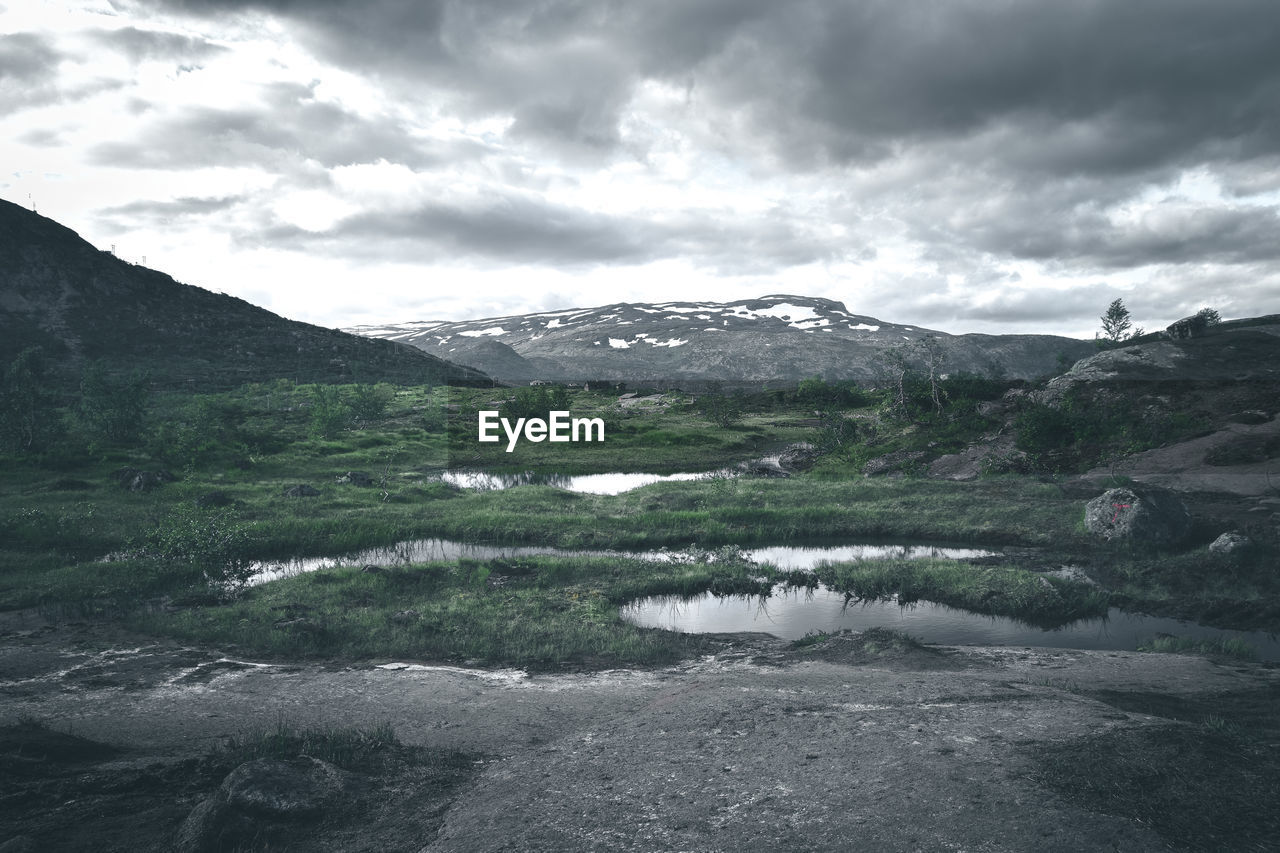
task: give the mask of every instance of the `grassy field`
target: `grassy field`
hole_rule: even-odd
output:
[[[861,476],[862,461],[885,452],[962,444],[988,425],[962,404],[955,415],[903,418],[892,413],[885,397],[865,394],[817,400],[780,392],[718,398],[673,392],[620,401],[617,391],[559,390],[558,405],[606,421],[606,443],[570,445],[522,443],[513,455],[474,441],[474,412],[489,407],[512,413],[548,402],[531,391],[379,386],[304,386],[283,381],[212,395],[172,394],[154,399],[131,441],[88,436],[76,421],[38,453],[10,456],[0,468],[0,608],[47,607],[120,616],[136,627],[198,641],[238,644],[262,654],[353,657],[394,656],[547,666],[661,662],[691,653],[697,640],[630,627],[616,618],[617,605],[642,595],[745,589],[776,578],[757,566],[704,562],[678,567],[618,559],[538,559],[523,573],[488,564],[430,564],[370,575],[343,569],[283,580],[232,597],[225,582],[243,580],[252,559],[334,555],[415,538],[583,549],[703,548],[822,542],[922,542],[1036,549],[1042,557],[1086,565],[1107,579],[1112,596],[1025,571],[1017,560],[996,567],[937,562],[888,562],[828,567],[818,575],[829,586],[867,597],[895,594],[1051,625],[1104,611],[1108,602],[1253,627],[1280,624],[1278,581],[1260,563],[1218,571],[1203,551],[1135,556],[1098,547],[1082,532],[1082,504],[1049,478],[1003,474],[965,483]],[[655,484],[614,496],[579,494],[543,485],[491,491],[460,490],[438,479],[447,467],[568,472],[718,470],[802,440],[824,451],[813,471],[786,479],[748,476]],[[137,492],[121,486],[122,471],[170,472],[174,479]],[[189,602],[175,611],[159,602]]]

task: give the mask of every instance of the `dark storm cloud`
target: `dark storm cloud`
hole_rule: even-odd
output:
[[[831,249],[768,219],[739,221],[683,216],[675,221],[657,222],[646,219],[599,214],[516,195],[496,195],[465,202],[426,202],[411,210],[364,213],[348,217],[326,231],[313,232],[280,222],[240,236],[241,242],[405,262],[444,259],[462,259],[583,267],[605,264],[639,264],[670,258],[682,258],[730,272],[751,272],[805,263],[831,256]]]
[[[62,60],[62,55],[45,40],[38,36],[30,33],[15,33],[0,36],[0,85],[36,81],[49,76],[56,68],[57,63]]]
[[[208,3],[153,0],[190,13],[257,9],[293,19],[328,57],[346,65],[427,80],[464,92],[490,108],[512,114],[532,132],[606,144],[635,82],[647,76],[693,85],[717,109],[743,112],[756,136],[796,163],[886,156],[896,144],[955,138],[1003,123],[1019,126],[1050,146],[1024,165],[1053,172],[1116,170],[1197,156],[1224,141],[1236,156],[1273,149],[1280,140],[1280,119],[1273,107],[1280,92],[1280,7],[1265,0],[1137,0],[1072,3],[904,0],[851,3],[817,0],[783,3],[658,0],[642,4],[569,1],[543,3],[383,0],[362,4],[292,0],[225,0]],[[1056,132],[1063,127],[1081,128],[1074,148]]]
[[[685,95],[686,123],[674,125],[695,149],[721,151],[756,174],[815,173],[850,187],[848,208],[896,222],[894,237],[917,241],[941,271],[964,274],[1023,258],[1077,276],[1150,266],[1182,270],[1187,298],[1198,265],[1276,266],[1275,213],[1270,209],[1219,203],[1157,205],[1126,220],[1115,209],[1193,169],[1219,180],[1229,200],[1280,189],[1280,5],[1268,0],[1086,0],[1056,3],[1039,0],[792,0],[544,0],[540,2],[448,0],[371,0],[363,5],[326,0],[138,0],[147,5],[198,16],[261,12],[279,16],[316,55],[379,81],[408,100],[422,96],[463,117],[497,116],[511,120],[507,139],[535,147],[531,158],[644,157],[646,141],[624,133],[642,83],[656,80]],[[439,211],[423,213],[448,239],[422,239],[470,253],[551,263],[628,262],[685,253],[705,266],[759,270],[834,254],[799,226],[745,232],[761,240],[759,256],[719,249],[729,238],[695,216],[677,229],[660,222],[604,224],[589,214],[564,214],[563,229],[517,222],[495,211]],[[925,294],[946,291],[946,276],[908,283],[897,296],[927,308]],[[1052,299],[1007,305],[1010,318],[1052,309]],[[322,152],[322,163],[349,156]],[[268,134],[244,130],[244,141]]]
[[[188,107],[145,125],[135,140],[102,143],[91,149],[90,157],[96,164],[153,169],[180,169],[204,167],[257,165],[284,170],[299,160],[313,160],[326,167],[375,162],[381,159],[419,169],[482,155],[484,148],[475,143],[441,144],[417,139],[404,125],[393,119],[357,115],[331,103],[316,100],[311,87],[283,84],[264,87],[263,104],[235,109]]]
[[[179,60],[198,61],[228,50],[224,47],[199,38],[173,33],[128,27],[118,29],[89,31],[88,36],[96,43],[107,48],[117,50],[134,62],[146,60]]]
[[[63,57],[47,41],[31,33],[16,33],[8,35],[0,35],[0,115],[27,106],[35,106],[56,101],[60,97],[55,81],[57,65]]]
[[[168,226],[177,220],[203,217],[228,210],[246,201],[247,197],[241,194],[219,197],[182,197],[167,201],[141,200],[122,205],[99,209],[94,215],[106,230],[118,233],[145,226]]]
[[[0,34],[0,115],[22,109],[81,100],[102,92],[124,87],[124,81],[100,79],[71,86],[63,86],[58,78],[58,65],[68,57],[43,38],[31,33]]]

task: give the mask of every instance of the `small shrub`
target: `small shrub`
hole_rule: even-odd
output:
[[[178,506],[131,549],[135,556],[166,561],[175,567],[199,573],[207,584],[218,589],[233,591],[243,586],[253,574],[252,564],[247,556],[251,543],[245,528],[237,522],[229,510],[208,511],[185,504]]]

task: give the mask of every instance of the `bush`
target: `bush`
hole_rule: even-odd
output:
[[[743,414],[742,404],[737,399],[721,394],[707,394],[701,399],[700,412],[715,425],[724,428],[732,427],[741,421]]]
[[[394,393],[390,387],[384,384],[376,385],[356,385],[353,391],[350,406],[351,415],[357,426],[362,426],[381,419],[384,415]]]
[[[199,574],[209,586],[222,590],[233,591],[243,586],[253,574],[252,563],[248,557],[251,541],[244,527],[227,510],[215,511],[201,510],[191,505],[184,504],[178,506],[131,549],[135,556],[166,561],[176,568]]]
[[[46,367],[40,348],[34,347],[22,351],[6,369],[0,387],[0,449],[20,453],[34,453],[45,449],[60,433],[60,425],[54,395],[45,387]]]
[[[112,377],[102,364],[94,362],[86,366],[82,375],[79,401],[76,411],[76,418],[81,428],[91,440],[130,443],[137,442],[142,436],[152,394],[145,377],[136,370],[126,377]]]
[[[1033,404],[1018,414],[1015,423],[1017,434],[1016,444],[1018,448],[1030,452],[1038,452],[1058,449],[1068,446],[1074,442],[1076,425],[1074,419],[1065,411],[1041,404]]]
[[[332,386],[316,385],[312,393],[310,432],[313,437],[322,438],[332,438],[349,426],[352,418],[351,408],[342,400],[338,388]]]

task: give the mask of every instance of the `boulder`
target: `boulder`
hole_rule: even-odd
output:
[[[147,471],[138,469],[129,466],[125,466],[113,472],[112,476],[121,486],[130,491],[137,492],[147,491],[162,484],[175,481],[176,477],[166,470]]]
[[[899,450],[869,461],[863,466],[862,473],[867,476],[878,476],[901,471],[923,460],[928,455],[923,451],[917,451]]]
[[[1191,517],[1184,503],[1173,492],[1152,487],[1111,488],[1087,504],[1085,514],[1085,526],[1089,532],[1106,540],[1117,542],[1144,543],[1161,546],[1175,545],[1183,542],[1190,533]]]
[[[356,471],[350,471],[340,475],[337,479],[337,483],[347,483],[361,487],[368,487],[373,485],[373,479],[371,475],[366,472]]]
[[[392,615],[391,621],[396,624],[411,624],[420,620],[421,616],[419,612],[409,608],[408,610],[400,611]]]
[[[820,453],[814,445],[807,443],[795,443],[783,449],[778,458],[779,465],[783,468],[790,471],[803,471],[813,467]]]
[[[184,853],[210,853],[223,850],[259,849],[262,842],[284,835],[293,821],[314,820],[349,788],[349,774],[326,762],[309,756],[300,756],[289,759],[257,759],[238,766],[223,781],[218,790],[195,806],[178,830],[173,848]]]
[[[304,497],[315,497],[321,494],[318,490],[311,486],[306,484],[301,484],[290,487],[288,487],[281,493],[285,497],[293,498]]]
[[[766,477],[783,478],[791,476],[788,472],[771,460],[765,459],[759,459],[740,463],[738,469],[743,475],[757,477]]]
[[[311,756],[301,756],[287,760],[263,758],[241,764],[223,780],[220,789],[228,805],[242,812],[276,818],[310,817],[322,811],[324,807],[341,795],[346,787],[346,773],[333,765]]]
[[[1253,549],[1254,543],[1247,537],[1237,532],[1227,532],[1222,534],[1209,545],[1209,553],[1224,557],[1237,558],[1245,555]]]

